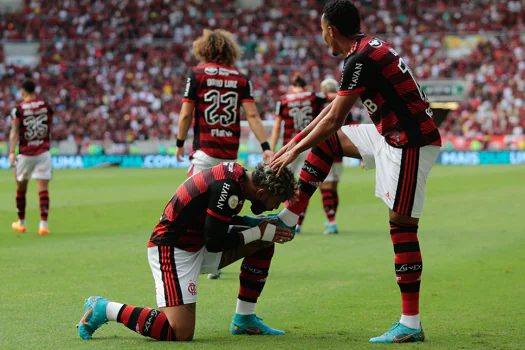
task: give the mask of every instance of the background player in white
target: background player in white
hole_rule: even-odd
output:
[[[49,202],[48,185],[52,177],[52,164],[50,152],[50,137],[53,115],[53,111],[46,101],[38,97],[35,92],[36,86],[32,80],[26,80],[21,84],[22,103],[18,104],[12,111],[12,125],[9,138],[10,149],[9,154],[9,162],[11,167],[15,167],[15,177],[17,190],[16,201],[19,220],[12,223],[12,229],[18,232],[26,232],[25,212],[27,187],[30,177],[36,179],[39,196],[41,219],[39,227],[39,235],[45,235],[49,234],[47,219],[48,219]],[[14,155],[17,144],[19,148],[19,155]]]

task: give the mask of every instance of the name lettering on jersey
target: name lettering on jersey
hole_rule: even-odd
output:
[[[357,63],[356,62],[354,71],[352,75],[352,82],[349,86],[348,88],[349,90],[354,89],[357,85],[362,69],[363,65],[362,63]]]
[[[48,113],[48,109],[46,108],[40,108],[42,109],[34,110],[24,110],[23,116],[31,116],[35,115],[46,114]]]
[[[211,135],[215,137],[231,137],[233,136],[233,132],[228,130],[218,129],[211,129]]]
[[[38,146],[44,143],[44,140],[33,140],[35,141],[31,141],[27,142],[27,145],[30,146]]]
[[[231,80],[210,79],[209,79],[207,79],[207,86],[210,87],[216,87],[223,88],[221,87],[236,89],[237,87],[237,81]]]
[[[25,110],[26,109],[38,108],[39,107],[45,104],[45,102],[43,101],[34,101],[36,102],[25,103],[21,105],[21,108]]]
[[[312,104],[310,100],[304,100],[302,101],[297,101],[289,102],[288,105],[289,108],[298,107],[307,106],[311,106],[311,104]]]
[[[217,204],[217,207],[220,209],[224,209],[224,206],[227,200],[228,190],[230,189],[230,185],[226,183],[224,183],[222,188],[219,200]]]

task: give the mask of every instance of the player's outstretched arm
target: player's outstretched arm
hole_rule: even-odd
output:
[[[270,158],[275,154],[271,151],[270,146],[267,141],[267,138],[263,123],[254,102],[243,102],[242,106],[251,129],[260,143],[263,150],[263,157],[265,160]]]
[[[293,148],[288,150],[284,153],[272,160],[271,165],[274,168],[279,168],[279,174],[283,169],[297,158],[297,156],[306,150],[324,141],[336,132],[343,124],[348,114],[359,96],[358,94],[350,94],[346,95],[339,95],[332,103],[329,111],[306,136],[302,133],[299,134],[299,141]],[[298,140],[296,135],[296,141]]]
[[[186,138],[191,124],[193,113],[195,106],[195,102],[183,102],[179,118],[178,126],[177,145],[177,149],[176,153],[178,162],[182,162],[185,155],[184,145],[184,141]]]
[[[15,154],[14,154],[17,144],[18,146],[19,138],[20,120],[18,119],[13,119],[13,121],[11,127],[9,138],[9,162],[11,167],[14,167],[15,163]]]
[[[281,130],[282,118],[277,116],[276,115],[275,119],[270,140],[270,146],[272,151],[274,152],[276,151],[276,147],[281,134]]]

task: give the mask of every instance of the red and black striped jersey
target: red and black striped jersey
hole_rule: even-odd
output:
[[[212,157],[224,159],[237,159],[240,135],[240,110],[242,102],[255,102],[252,96],[252,85],[249,79],[235,68],[219,65],[212,62],[193,68],[188,72],[184,94],[183,102],[195,102],[194,136],[193,149],[199,150]]]
[[[244,194],[244,187],[246,176],[246,169],[236,163],[230,162],[220,164],[212,168],[206,169],[188,178],[177,190],[166,206],[163,213],[150,238],[148,246],[162,245],[173,246],[188,251],[199,251],[204,245],[204,228],[206,216],[210,215],[225,222],[230,222],[241,210],[245,201]]]
[[[50,150],[50,137],[53,114],[53,110],[46,101],[39,99],[29,101],[18,104],[13,110],[11,114],[14,121],[20,121],[19,136],[19,153],[25,155],[37,155]]]
[[[359,38],[346,58],[340,85],[339,95],[359,94],[363,104],[367,110],[378,131],[390,145],[400,148],[407,147],[420,147],[428,145],[441,146],[441,138],[433,118],[433,113],[423,91],[415,79],[411,70],[399,55],[388,43],[372,37],[363,36]]]
[[[275,117],[284,119],[284,144],[288,143],[298,133],[308,126],[317,116],[323,109],[327,101],[327,95],[320,93],[315,93],[308,91],[303,91],[303,92],[284,94],[276,105]]]

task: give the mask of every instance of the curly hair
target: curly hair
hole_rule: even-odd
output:
[[[238,44],[234,41],[231,33],[227,31],[219,29],[213,30],[209,30],[205,29],[202,36],[193,42],[192,54],[199,60],[206,63],[214,63],[233,67],[238,59],[240,59],[241,54],[241,50]]]
[[[264,162],[260,162],[256,167],[252,174],[252,180],[254,185],[267,188],[272,195],[279,196],[285,196],[286,200],[290,200],[294,195],[298,187],[297,181],[292,171],[286,167],[278,177],[277,174],[278,169],[274,169]]]
[[[353,3],[347,0],[335,0],[325,5],[323,10],[324,18],[329,26],[330,25],[335,26],[340,33],[344,36],[350,36],[361,32],[360,19],[359,11]]]

